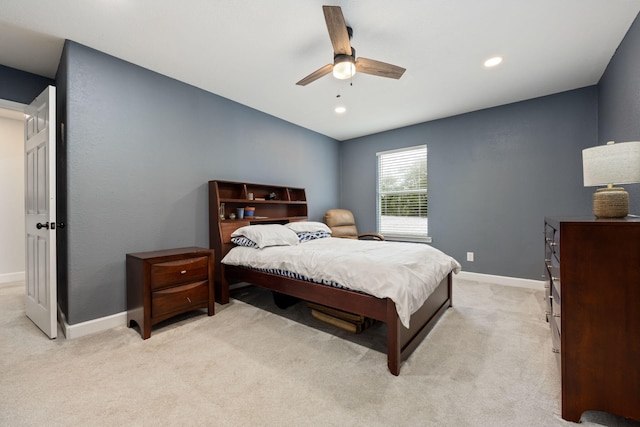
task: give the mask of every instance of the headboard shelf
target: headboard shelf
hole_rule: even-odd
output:
[[[296,221],[304,221],[308,219],[306,216],[291,216],[271,217],[267,217],[259,216],[257,217],[249,218],[245,217],[245,218],[241,220],[237,219],[219,219],[223,223],[248,223],[244,225],[263,223],[276,222],[280,222],[284,223]]]
[[[307,203],[306,201],[302,201],[294,200],[296,201],[278,200],[260,200],[242,199],[226,198],[222,198],[219,202],[226,203],[238,203],[242,205],[265,204],[277,204],[296,205],[294,204],[306,205]]]
[[[209,236],[210,248],[215,249],[215,266],[214,271],[216,288],[215,292],[216,300],[223,303],[228,302],[228,289],[222,289],[222,268],[220,268],[220,261],[234,245],[230,241],[230,233],[243,226],[253,224],[283,223],[308,220],[306,193],[304,188],[215,180],[208,182],[209,188]],[[255,208],[255,213],[253,217],[246,216],[242,219],[230,219],[229,214],[237,215],[237,208],[245,208],[250,206]]]

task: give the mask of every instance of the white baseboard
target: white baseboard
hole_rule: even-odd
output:
[[[115,327],[126,326],[127,312],[123,312],[100,318],[94,319],[84,322],[72,325],[69,325],[64,314],[58,306],[58,319],[66,339],[72,339],[91,334],[104,331]]]
[[[24,281],[25,279],[25,273],[23,270],[22,272],[6,273],[0,274],[0,283],[7,283],[20,281]]]
[[[103,331],[120,326],[126,326],[127,313],[123,312],[100,318],[72,325],[68,324],[64,315],[58,306],[58,318],[66,339],[71,339]],[[539,290],[544,290],[544,281],[509,277],[461,271],[459,274],[453,276],[454,279],[468,280],[484,282],[488,282],[500,285],[518,287]]]
[[[468,280],[492,283],[507,286],[526,288],[538,290],[544,290],[544,281],[535,280],[493,275],[478,273],[461,271],[458,275],[453,275],[454,282],[456,278],[464,280]]]

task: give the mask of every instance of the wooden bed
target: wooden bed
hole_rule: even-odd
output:
[[[251,224],[270,223],[283,223],[306,220],[306,200],[273,200],[273,202],[259,200],[247,201],[247,193],[253,193],[255,197],[262,198],[263,191],[274,190],[268,193],[286,195],[290,189],[282,187],[220,181],[210,181],[210,246],[215,250],[216,266],[216,300],[224,305],[229,299],[229,284],[237,282],[245,282],[287,295],[368,317],[387,324],[387,362],[390,372],[394,375],[399,375],[401,363],[408,358],[434,326],[447,309],[452,306],[452,272],[446,276],[417,312],[412,315],[409,330],[403,326],[397,314],[395,303],[388,298],[380,298],[357,292],[290,278],[237,266],[222,265],[220,261],[234,245],[231,241],[231,233],[240,227]],[[270,209],[277,209],[277,214],[261,218],[234,220],[220,217],[220,203],[230,206],[251,204],[256,206],[256,212],[270,213]],[[304,196],[304,190],[295,188],[295,194]],[[241,188],[239,194],[236,187]]]

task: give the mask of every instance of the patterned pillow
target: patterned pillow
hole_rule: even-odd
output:
[[[306,233],[320,231],[331,233],[331,229],[325,224],[320,222],[312,221],[294,221],[296,222],[291,222],[284,225],[285,227],[290,229],[297,233]]]
[[[244,237],[254,242],[258,248],[262,248],[270,246],[290,246],[299,244],[297,233],[279,224],[267,224],[265,225],[251,225],[242,227],[234,231],[231,235],[231,237]]]
[[[298,237],[300,243],[317,239],[323,238],[327,238],[331,237],[331,233],[330,232],[322,231],[316,231],[312,232],[301,232],[297,233]]]
[[[258,249],[259,247],[255,242],[243,236],[238,236],[240,237],[235,237],[231,238],[231,242],[235,244],[235,245],[249,247]]]

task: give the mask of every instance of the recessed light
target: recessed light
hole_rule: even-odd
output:
[[[338,114],[342,114],[346,112],[346,107],[342,106],[338,106],[333,110]]]
[[[484,62],[484,66],[488,68],[494,67],[500,64],[503,60],[503,58],[499,56],[496,56],[488,59]]]

